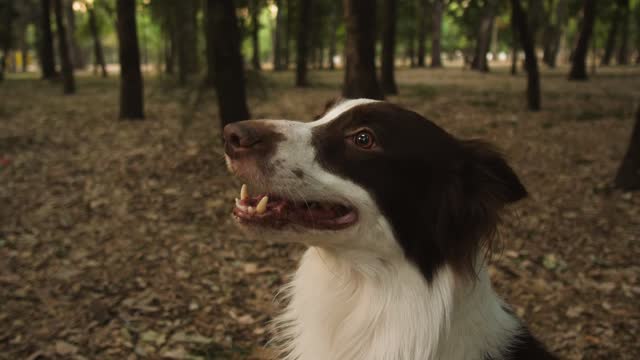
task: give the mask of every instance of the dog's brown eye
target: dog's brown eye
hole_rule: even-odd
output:
[[[354,136],[353,140],[356,145],[360,147],[365,149],[369,149],[373,147],[374,143],[375,143],[373,135],[371,132],[367,131],[361,131],[354,135]]]

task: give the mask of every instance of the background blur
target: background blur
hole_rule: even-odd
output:
[[[280,118],[308,121],[323,111],[326,102],[338,96],[384,98],[424,115],[457,136],[486,139],[500,146],[532,195],[515,208],[517,215],[507,219],[500,233],[503,245],[490,267],[496,289],[549,347],[563,359],[636,359],[640,357],[640,262],[640,111],[640,0],[543,0],[0,0],[0,359],[267,359],[268,322],[280,306],[272,300],[304,249],[246,238],[235,227],[229,213],[240,186],[225,171],[220,132],[225,123],[252,118]]]

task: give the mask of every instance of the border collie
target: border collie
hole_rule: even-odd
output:
[[[287,307],[277,319],[275,341],[282,350],[281,358],[287,360],[468,360],[554,359],[515,316],[492,289],[486,266],[486,258],[504,206],[527,197],[527,192],[514,172],[496,150],[483,142],[459,140],[418,114],[385,102],[359,99],[341,101],[317,120],[309,123],[279,120],[246,121],[227,125],[224,130],[226,160],[230,171],[245,182],[232,214],[245,230],[257,237],[304,244],[308,247],[291,282],[282,290],[287,298]]]

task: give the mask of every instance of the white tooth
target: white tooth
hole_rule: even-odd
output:
[[[251,206],[250,205],[247,209],[247,212],[251,215],[253,215],[255,212],[255,208]]]
[[[268,196],[264,196],[259,202],[257,206],[256,207],[256,211],[258,214],[262,214],[266,212],[268,201]]]
[[[240,199],[242,200],[246,200],[250,197],[249,196],[248,190],[246,184],[243,184],[241,188],[240,195]]]

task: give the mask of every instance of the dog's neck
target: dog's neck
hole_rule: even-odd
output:
[[[501,359],[500,349],[507,349],[509,340],[521,329],[519,322],[504,309],[502,303],[493,291],[484,264],[480,262],[477,281],[464,280],[445,265],[428,284],[417,268],[400,256],[396,261],[382,260],[359,252],[352,254],[311,247],[307,250],[293,279],[285,291],[290,297],[287,309],[276,322],[279,327],[279,339],[287,352],[285,359],[309,360],[322,359],[386,360],[399,359]]]

